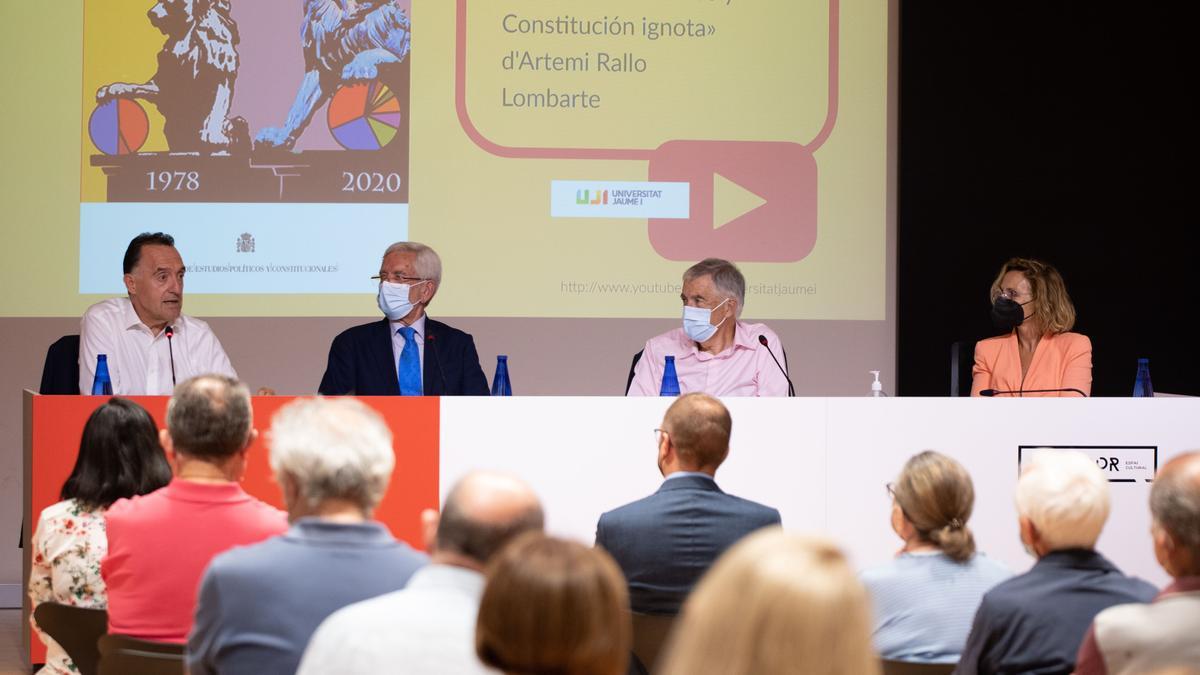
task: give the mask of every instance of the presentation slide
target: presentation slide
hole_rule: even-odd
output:
[[[866,0],[660,0],[160,0],[84,0],[80,18],[78,117],[78,218],[69,225],[78,242],[78,283],[47,302],[69,315],[88,302],[124,292],[118,265],[129,238],[144,230],[173,233],[185,259],[190,310],[228,316],[342,316],[372,313],[380,253],[393,240],[419,240],[439,250],[446,270],[436,310],[447,317],[666,318],[678,313],[681,272],[702,257],[723,257],[737,262],[747,277],[746,316],[761,319],[884,321],[888,292],[888,4]]]

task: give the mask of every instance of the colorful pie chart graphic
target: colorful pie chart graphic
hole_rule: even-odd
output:
[[[335,140],[344,148],[350,150],[380,150],[393,140],[401,123],[401,111],[399,102],[394,93],[385,85],[377,81],[355,84],[341,87],[333,96],[327,108],[328,126]]]
[[[149,124],[146,112],[136,100],[124,99],[110,99],[96,107],[89,119],[88,127],[90,139],[97,149],[108,155],[122,155],[136,153],[146,141],[149,129]]]

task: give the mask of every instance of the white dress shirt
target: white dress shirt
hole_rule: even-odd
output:
[[[201,374],[221,374],[236,378],[236,373],[220,343],[205,321],[182,315],[173,323],[174,334],[170,345],[163,330],[156,337],[137,315],[128,298],[112,298],[93,305],[84,313],[81,323],[80,364],[80,393],[91,394],[98,354],[106,354],[114,395],[170,395],[174,388],[172,380],[172,351],[175,384]]]
[[[478,609],[485,582],[482,573],[456,566],[431,564],[415,572],[404,589],[344,607],[330,615],[314,633],[302,658],[297,675],[372,675],[389,672],[401,672],[407,675],[500,675],[481,663],[475,653],[475,631]]]

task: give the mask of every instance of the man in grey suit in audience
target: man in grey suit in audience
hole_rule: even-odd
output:
[[[496,672],[484,666],[475,653],[475,625],[485,581],[482,571],[489,559],[519,533],[543,528],[544,515],[538,498],[524,482],[506,475],[476,471],[462,479],[450,490],[440,516],[431,509],[422,514],[427,548],[431,551],[431,564],[416,573],[405,589],[344,607],[321,624],[311,640],[301,662],[297,675],[368,675],[398,671],[410,675],[483,675]]]
[[[386,526],[369,516],[383,498],[395,464],[392,433],[379,414],[354,398],[297,399],[275,414],[268,440],[271,463],[292,523],[287,533],[251,546],[237,547],[214,558],[206,571],[198,593],[194,626],[187,643],[187,665],[190,675],[246,673],[257,675],[294,675],[306,645],[319,624],[334,611],[353,603],[399,589],[429,560],[393,537]]]
[[[782,523],[778,510],[722,492],[715,480],[715,473],[728,455],[732,423],[729,412],[719,400],[703,393],[692,393],[680,397],[667,409],[658,438],[658,467],[665,479],[656,493],[601,515],[597,527],[596,544],[611,554],[622,569],[629,585],[631,609],[637,614],[676,615],[691,588],[721,554],[742,537],[760,528]]]

